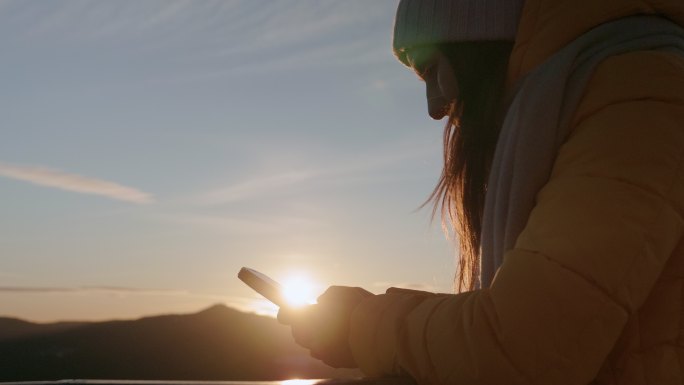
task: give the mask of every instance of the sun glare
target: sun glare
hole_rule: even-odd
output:
[[[292,380],[288,380],[280,381],[280,385],[312,385],[320,381],[319,380],[303,379],[290,379]]]
[[[258,315],[267,316],[271,317],[276,318],[279,310],[278,306],[269,301],[265,299],[257,299],[253,301],[252,300],[251,305],[252,311]]]
[[[293,275],[288,278],[282,283],[283,291],[283,295],[290,306],[297,307],[315,303],[314,283],[307,277],[302,275]]]

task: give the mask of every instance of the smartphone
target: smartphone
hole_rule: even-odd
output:
[[[283,293],[281,285],[266,275],[260,272],[250,268],[242,267],[238,274],[238,278],[258,293],[260,294],[273,303],[280,307],[287,306]]]

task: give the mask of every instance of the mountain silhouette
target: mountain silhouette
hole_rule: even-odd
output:
[[[9,318],[0,318],[0,381],[54,380],[79,378],[98,379],[203,380],[280,380],[294,378],[343,378],[356,377],[361,374],[354,370],[333,369],[309,357],[308,352],[293,343],[289,328],[279,324],[272,318],[241,312],[223,305],[216,305],[194,314],[145,317],[137,320],[78,323],[37,324]]]
[[[83,322],[62,322],[46,324],[38,324],[17,319],[4,317],[0,317],[0,341],[7,339],[57,332],[71,329],[86,324]]]

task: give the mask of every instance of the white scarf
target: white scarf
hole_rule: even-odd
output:
[[[518,237],[522,231],[535,204],[536,195],[548,180],[559,148],[571,131],[570,122],[583,94],[584,89],[597,65],[607,57],[637,50],[660,50],[684,53],[684,29],[671,21],[657,16],[633,16],[604,24],[591,30],[578,38],[551,57],[519,82],[505,117],[495,152],[486,195],[482,234],[482,254],[478,287],[483,288],[489,287],[498,268],[503,262],[505,252],[513,248]]]

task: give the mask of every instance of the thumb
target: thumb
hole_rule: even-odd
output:
[[[290,308],[286,307],[281,307],[278,312],[277,315],[277,321],[282,324],[285,325],[291,325],[293,318],[292,310]]]
[[[335,286],[331,286],[320,296],[318,298],[318,303],[350,303],[355,304],[367,296],[371,296],[373,294],[359,287]]]

